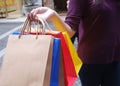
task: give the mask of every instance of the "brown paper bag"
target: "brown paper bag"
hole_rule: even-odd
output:
[[[6,49],[6,52],[3,61],[2,67],[0,73],[0,86],[49,86],[50,78],[51,65],[52,49],[53,40],[52,36],[48,35],[39,35],[37,39],[36,40],[36,35],[22,35],[20,39],[19,40],[18,35],[10,35],[8,41]]]
[[[62,50],[60,53],[60,68],[59,81],[59,86],[65,86],[64,77],[64,65],[63,67],[64,63],[63,63]]]

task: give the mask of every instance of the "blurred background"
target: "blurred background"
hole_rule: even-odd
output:
[[[38,7],[45,6],[49,7],[57,11],[58,12],[63,12],[67,10],[66,5],[66,1],[68,0],[0,0],[0,18],[3,18],[8,17],[14,14],[16,14],[16,16],[21,16],[25,15],[33,9]]]

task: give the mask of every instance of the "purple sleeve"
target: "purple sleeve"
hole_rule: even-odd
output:
[[[66,18],[65,19],[65,23],[67,23],[72,29],[77,30],[79,26],[80,22],[80,21],[84,15],[83,16],[85,8],[85,7],[87,3],[86,4],[86,0],[70,0],[69,7]]]

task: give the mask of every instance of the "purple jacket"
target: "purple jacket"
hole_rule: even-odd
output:
[[[82,59],[83,63],[92,64],[96,64],[109,63],[115,61],[120,61],[120,1],[118,0],[96,0],[100,2],[94,3],[93,4],[92,0],[70,0],[69,8],[67,14],[65,21],[71,28],[74,28],[74,30],[78,31],[79,35],[79,41],[78,54],[81,59]]]

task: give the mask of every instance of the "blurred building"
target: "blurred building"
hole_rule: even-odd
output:
[[[0,16],[5,16],[5,18],[8,14],[8,13],[16,11],[18,12],[16,13],[25,14],[28,12],[29,12],[33,9],[41,6],[45,6],[49,7],[58,11],[62,11],[67,9],[66,6],[66,1],[68,0],[0,0]]]
[[[17,9],[16,5],[17,7],[16,2],[15,0],[0,0],[0,17],[6,17],[8,14],[8,12],[12,12],[16,10],[17,10]]]

